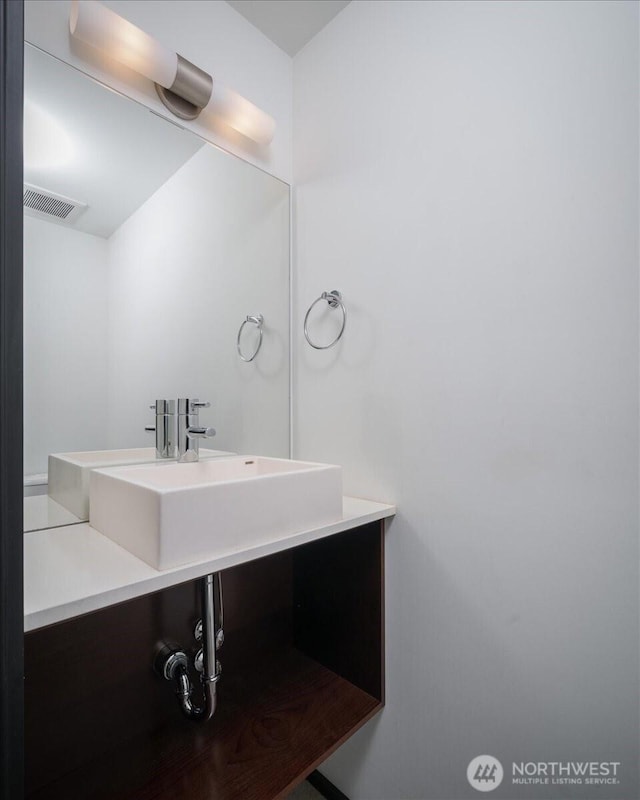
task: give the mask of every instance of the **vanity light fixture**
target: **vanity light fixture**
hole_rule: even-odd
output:
[[[208,74],[178,54],[165,47],[149,35],[96,0],[72,0],[70,18],[71,35],[100,50],[154,82],[160,99],[171,112],[182,119],[191,120],[210,113],[220,118],[230,127],[261,145],[268,145],[274,136],[275,122],[271,117],[239,94],[221,85]]]

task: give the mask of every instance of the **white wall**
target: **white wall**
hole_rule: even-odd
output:
[[[109,447],[149,446],[154,440],[143,428],[154,420],[148,406],[157,398],[197,397],[212,402],[212,408],[201,411],[201,423],[215,427],[218,435],[201,446],[237,452],[287,457],[289,449],[289,189],[284,183],[207,145],[202,148],[109,238]],[[241,322],[250,314],[264,316],[264,337],[260,352],[252,363],[242,363],[236,351],[236,339]],[[250,330],[243,333],[245,353],[254,344]]]
[[[292,61],[288,55],[269,40],[223,0],[182,0],[175,2],[160,0],[107,0],[103,3],[214,76],[216,80],[242,94],[273,117],[277,126],[274,140],[267,149],[256,147],[248,140],[226,127],[210,128],[197,121],[179,123],[288,182],[291,177],[291,87]],[[178,122],[162,105],[151,82],[113,61],[108,61],[97,51],[71,39],[69,32],[69,16],[70,0],[25,0],[25,39],[151,108],[156,112]]]
[[[25,414],[24,475],[47,473],[47,453],[95,449],[106,447],[107,375],[107,308],[104,300],[107,290],[107,242],[103,239],[26,215],[24,219],[24,407]]]
[[[634,2],[391,2],[354,0],[294,60],[294,164],[296,233],[296,456],[343,464],[347,493],[398,503],[399,513],[387,536],[387,707],[322,769],[352,800],[439,800],[478,797],[465,779],[466,766],[475,755],[491,753],[510,769],[511,760],[621,760],[621,785],[604,787],[510,787],[508,777],[493,797],[637,798],[638,678],[638,5]],[[316,295],[333,287],[343,291],[350,315],[342,346],[322,353],[302,344],[302,315]]]

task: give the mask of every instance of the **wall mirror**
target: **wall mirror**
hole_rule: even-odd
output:
[[[24,418],[25,530],[32,530],[82,520],[48,496],[47,475],[49,454],[147,447],[155,455],[155,436],[144,429],[155,422],[150,406],[158,398],[198,397],[212,404],[200,414],[202,423],[215,428],[218,435],[201,446],[221,451],[287,457],[289,446],[289,185],[212,145],[33,46],[25,44],[25,186],[24,251],[25,335]],[[238,330],[248,316],[263,317],[263,344],[254,360],[242,360],[237,347]],[[257,326],[251,323],[242,330],[244,352],[253,353]]]

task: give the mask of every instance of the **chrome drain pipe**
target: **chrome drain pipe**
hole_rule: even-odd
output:
[[[195,637],[202,640],[202,647],[195,657],[195,667],[200,673],[203,695],[203,703],[200,707],[193,702],[193,687],[188,671],[189,660],[186,652],[177,645],[166,643],[162,645],[156,657],[154,668],[162,677],[177,684],[176,694],[181,710],[186,717],[195,721],[207,721],[214,715],[217,703],[216,685],[221,675],[221,666],[217,659],[217,650],[224,642],[221,575],[217,573],[208,575],[201,579],[200,586],[202,620],[196,626]]]

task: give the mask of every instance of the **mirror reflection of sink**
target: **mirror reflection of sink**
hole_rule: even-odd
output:
[[[280,539],[288,535],[336,522],[342,518],[342,469],[338,466],[253,456],[242,456],[187,464],[163,463],[91,471],[90,480],[91,511],[90,525],[156,569],[165,569]]]
[[[48,457],[48,496],[83,521],[89,519],[89,474],[92,469],[116,466],[139,464],[156,461],[155,447],[75,452],[53,454]],[[200,451],[200,458],[207,458],[236,455],[226,451],[202,449]]]

